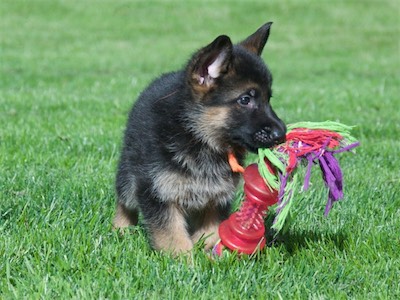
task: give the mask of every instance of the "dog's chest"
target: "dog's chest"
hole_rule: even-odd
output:
[[[166,168],[158,171],[153,177],[153,191],[162,202],[173,202],[184,208],[191,209],[201,209],[210,204],[210,203],[223,205],[232,202],[238,179],[232,174],[226,161],[215,157],[207,157],[204,155],[200,154],[196,157],[188,156],[179,156],[174,157],[174,161],[179,164],[182,168]]]

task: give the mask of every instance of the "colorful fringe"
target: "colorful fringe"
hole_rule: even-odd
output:
[[[307,166],[304,178],[303,189],[305,191],[309,188],[312,166],[318,163],[322,172],[322,176],[329,193],[324,215],[327,215],[332,207],[333,203],[343,198],[343,176],[338,162],[334,155],[342,152],[349,151],[360,145],[350,133],[352,127],[335,122],[328,121],[326,122],[302,122],[289,125],[286,137],[286,141],[272,149],[259,149],[259,170],[261,174],[270,188],[279,190],[279,199],[276,210],[276,216],[272,227],[278,232],[284,227],[285,221],[289,214],[298,185],[298,178],[297,169],[301,162],[305,161]],[[271,174],[268,170],[263,160],[268,159],[277,170],[276,174]]]

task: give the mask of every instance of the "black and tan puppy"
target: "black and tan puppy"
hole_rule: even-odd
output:
[[[267,23],[239,44],[233,45],[229,37],[222,35],[216,38],[212,43],[196,52],[183,70],[166,74],[157,79],[140,95],[129,116],[116,181],[117,199],[117,210],[113,225],[117,228],[137,224],[139,211],[143,216],[143,222],[148,232],[152,245],[156,249],[179,253],[189,251],[198,240],[204,237],[206,248],[210,247],[219,239],[217,230],[220,222],[228,217],[239,175],[232,172],[228,160],[228,152],[233,152],[241,162],[247,150],[255,152],[259,147],[270,147],[284,140],[286,128],[283,122],[277,117],[270,104],[272,77],[270,72],[260,57],[269,35],[271,23]]]

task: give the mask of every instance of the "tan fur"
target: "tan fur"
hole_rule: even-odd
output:
[[[227,120],[229,116],[230,111],[225,107],[216,107],[214,108],[205,110],[199,115],[193,115],[192,126],[193,131],[199,138],[205,142],[212,148],[219,152],[224,151],[221,147],[221,142],[222,136],[221,132],[223,128],[227,126]]]

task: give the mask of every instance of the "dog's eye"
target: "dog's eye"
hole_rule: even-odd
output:
[[[246,106],[251,102],[252,98],[252,97],[248,95],[244,95],[240,97],[237,101],[241,106]]]

